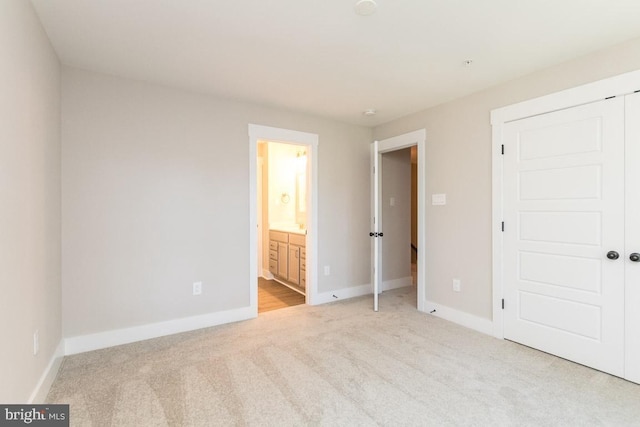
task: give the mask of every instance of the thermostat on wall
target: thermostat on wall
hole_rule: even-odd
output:
[[[432,194],[432,205],[446,205],[446,194]]]

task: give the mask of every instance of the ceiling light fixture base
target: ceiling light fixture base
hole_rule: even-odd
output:
[[[355,12],[359,15],[364,16],[368,16],[374,14],[377,9],[377,3],[373,0],[360,0],[354,5]]]

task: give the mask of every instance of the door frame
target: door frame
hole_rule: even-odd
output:
[[[256,177],[257,181],[256,194],[257,192],[256,201],[256,228],[259,232],[257,238],[257,273],[262,276],[264,269],[263,261],[265,253],[263,253],[264,247],[263,242],[264,238],[263,207],[263,199],[264,195],[262,190],[263,184],[264,159],[260,157],[257,157],[257,166]]]
[[[427,239],[426,218],[426,129],[421,129],[386,139],[376,141],[373,145],[377,142],[377,151],[372,149],[372,167],[377,157],[377,164],[381,165],[381,154],[417,146],[417,188],[418,204],[417,209],[418,243],[417,266],[417,310],[424,312],[426,308],[426,243]],[[380,169],[372,177],[371,189],[372,193],[371,207],[372,227],[373,219],[376,215],[376,207],[375,200],[380,201],[382,189]],[[381,258],[376,259],[372,243],[372,288],[374,279],[373,268],[377,267],[376,272],[381,278]],[[382,231],[379,226],[383,225],[381,214],[378,214],[379,218],[377,226],[371,229]],[[378,298],[374,290],[374,301]],[[374,180],[378,181],[376,186]]]
[[[504,339],[504,320],[502,306],[504,279],[503,275],[504,259],[504,248],[502,226],[504,206],[503,197],[504,184],[502,147],[504,125],[509,122],[602,100],[614,96],[626,96],[640,89],[640,70],[619,75],[533,99],[496,109],[491,111],[492,138],[492,271],[493,275],[492,292],[493,316],[493,334],[496,338]],[[626,329],[633,325],[640,330],[640,311],[630,310],[632,301],[638,301],[640,289],[631,289],[627,286],[625,299]],[[640,340],[625,343],[625,352],[626,360],[640,360]]]
[[[317,284],[318,242],[319,236],[317,232],[318,220],[318,148],[319,138],[317,134],[253,124],[248,124],[249,144],[249,267],[250,308],[256,317],[258,312],[257,253],[257,182],[257,149],[259,141],[266,141],[306,146],[307,150],[307,169],[308,173],[307,188],[307,224],[306,247],[307,260],[306,271],[306,304],[313,305],[317,300]]]

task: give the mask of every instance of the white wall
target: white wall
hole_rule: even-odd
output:
[[[428,194],[447,193],[447,206],[427,206],[426,215],[427,247],[419,250],[426,250],[426,299],[477,316],[492,319],[491,291],[491,140],[490,111],[496,108],[630,71],[640,69],[640,38],[609,49],[570,61],[460,99],[382,125],[374,129],[375,139],[382,139],[425,127],[427,132],[426,149],[427,154],[426,187]],[[453,293],[451,283],[453,277],[462,279],[462,293]]]
[[[57,57],[51,47],[30,2],[22,0],[1,0],[0,6],[0,130],[0,248],[0,402],[6,403],[26,403],[32,397],[41,400],[42,396],[32,396],[55,353],[61,339],[60,224],[60,69]],[[33,355],[33,333],[39,330],[40,348],[38,355]]]
[[[384,234],[382,241],[382,281],[407,278],[411,276],[411,149],[407,148],[382,154],[381,168],[382,188],[381,204],[382,212],[382,230]],[[390,202],[390,198],[394,198],[394,207]]]
[[[249,123],[292,129],[319,134],[319,254],[319,266],[331,265],[331,276],[319,276],[319,292],[369,283],[369,146],[372,130],[289,112],[265,108],[65,67],[63,71],[62,153],[63,325],[65,338],[249,306],[249,182]],[[203,281],[203,294],[197,298],[191,295],[193,281]]]

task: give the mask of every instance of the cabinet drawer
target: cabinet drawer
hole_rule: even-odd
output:
[[[306,248],[302,247],[301,250],[301,257],[302,259],[306,259]]]
[[[278,242],[287,243],[288,243],[288,237],[289,237],[288,233],[278,231],[270,230],[269,232],[269,236],[270,240]]]
[[[277,274],[277,261],[272,259],[270,259],[269,262],[269,271],[274,274]]]
[[[306,289],[306,271],[304,270],[300,270],[300,285],[301,287]]]
[[[275,241],[270,241],[269,244],[269,249],[272,250],[277,250],[278,248],[278,243]]]
[[[276,260],[276,262],[278,258],[278,254],[277,250],[270,250],[269,252],[270,260]]]
[[[306,237],[305,235],[295,234],[289,234],[289,243],[293,245],[300,246],[305,246],[306,241]]]
[[[300,260],[300,268],[304,270],[305,268],[306,270],[306,260],[302,258]]]

